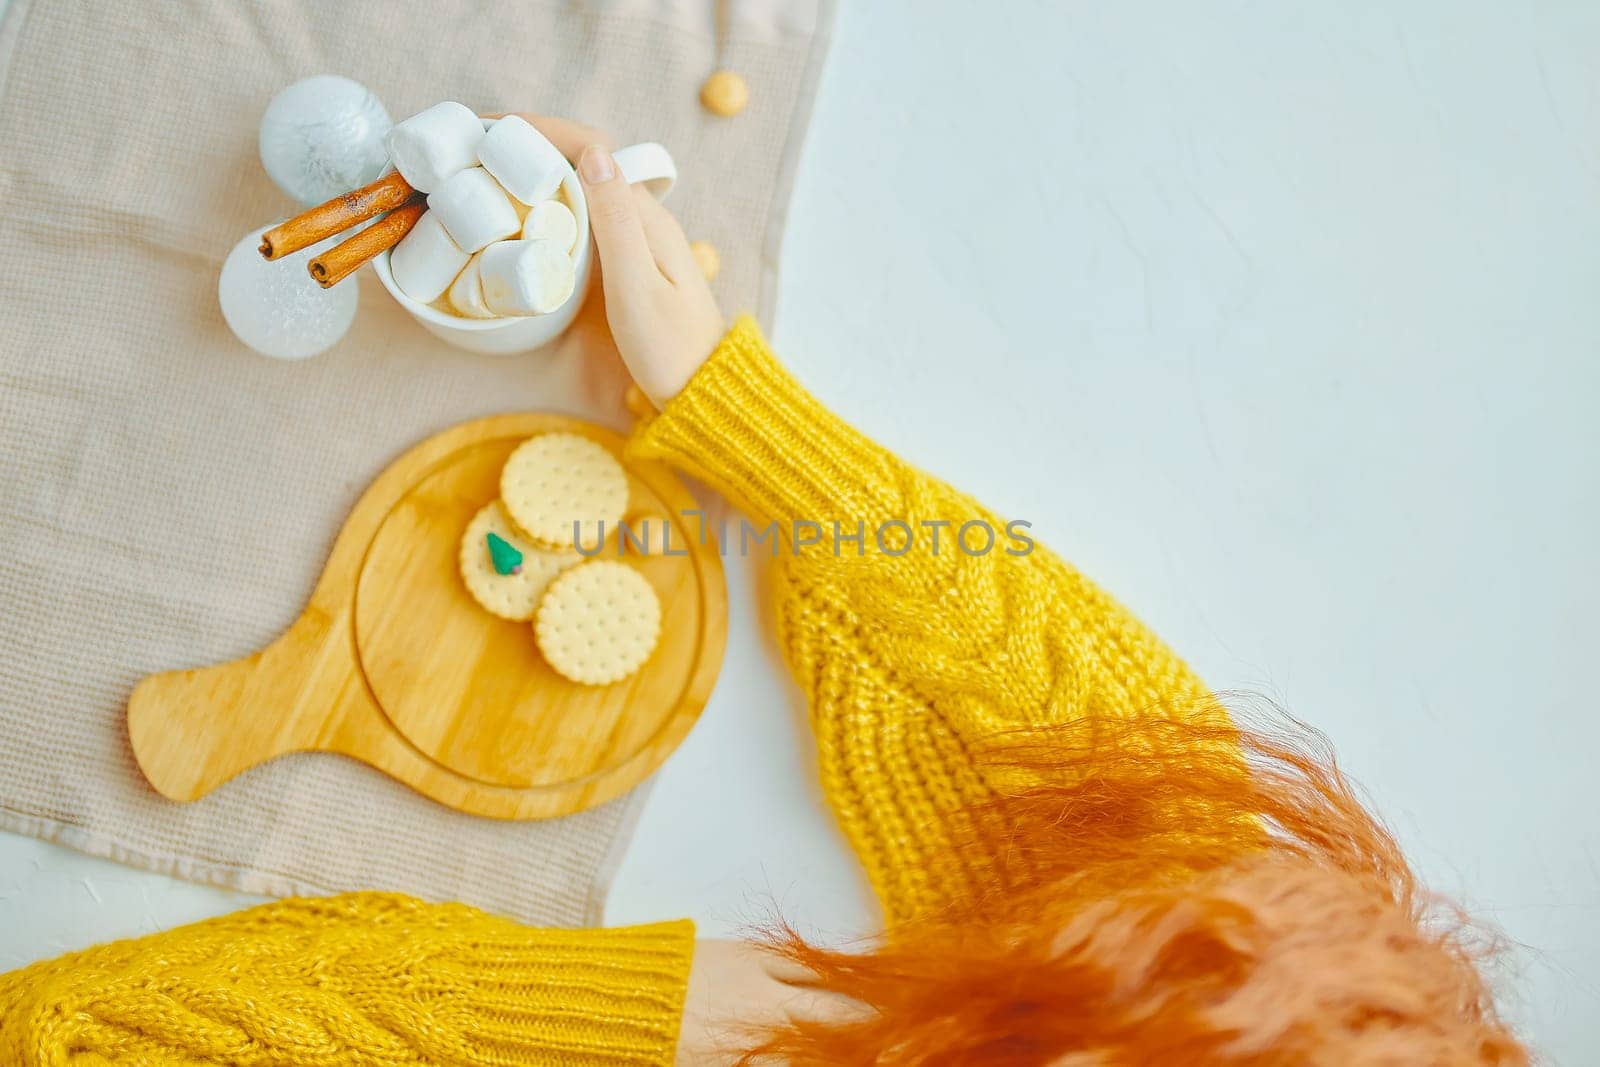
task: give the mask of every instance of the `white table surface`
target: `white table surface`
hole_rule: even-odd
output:
[[[1141,613],[1220,688],[1262,691],[1329,733],[1429,878],[1504,930],[1516,945],[1500,975],[1510,1013],[1555,1063],[1600,1059],[1600,833],[1591,767],[1600,743],[1592,670],[1600,629],[1600,5],[1584,0],[1188,4],[1178,0],[987,5],[878,0],[843,5],[794,199],[776,340],[791,366],[830,404],[896,450],[1018,516]],[[876,910],[819,797],[804,722],[740,563],[730,563],[733,630],[723,677],[701,724],[661,772],[610,899],[611,922],[694,915],[708,934],[731,932],[777,908],[809,928],[836,936],[871,929]],[[248,898],[152,876],[20,837],[0,836],[0,968],[232,909]]]

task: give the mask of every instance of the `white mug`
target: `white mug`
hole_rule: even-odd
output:
[[[396,284],[390,266],[390,253],[386,250],[373,260],[374,268],[383,286],[399,304],[433,334],[455,347],[483,354],[503,355],[531,351],[557,338],[573,323],[584,302],[595,256],[588,209],[581,183],[575,173],[569,173],[562,183],[568,203],[572,206],[579,230],[574,252],[575,285],[566,302],[553,312],[535,316],[471,319],[447,313],[407,297]],[[677,178],[676,166],[665,147],[652,141],[621,148],[613,153],[620,173],[631,184],[642,184],[658,199],[665,195]]]

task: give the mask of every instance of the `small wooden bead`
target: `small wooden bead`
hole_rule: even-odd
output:
[[[744,109],[749,99],[748,87],[741,76],[731,71],[721,70],[712,74],[701,87],[700,96],[703,106],[714,114],[724,117],[731,117]]]
[[[690,250],[704,277],[709,281],[716,277],[720,269],[720,257],[715,247],[708,242],[702,241],[695,241],[690,244]]]

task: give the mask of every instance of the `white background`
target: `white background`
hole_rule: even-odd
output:
[[[829,404],[895,449],[1016,516],[1133,606],[1220,688],[1259,690],[1329,732],[1425,873],[1516,943],[1500,978],[1511,1013],[1555,1063],[1600,1060],[1600,804],[1591,785],[1600,737],[1592,673],[1600,632],[1600,6],[1589,0],[1328,0],[1317,2],[845,2],[794,197],[775,340],[789,363]],[[816,791],[802,711],[776,659],[748,572],[731,562],[734,631],[721,684],[699,727],[661,773],[611,898],[614,923],[691,914],[713,935],[781,910],[804,926],[836,936],[871,929],[876,910]],[[246,898],[147,875],[22,838],[0,836],[0,969],[107,938],[148,931],[239,906]]]

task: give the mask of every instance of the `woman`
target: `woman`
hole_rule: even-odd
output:
[[[1170,650],[1068,564],[1024,537],[953,540],[969,522],[1006,532],[1002,518],[895,458],[834,418],[782,371],[749,319],[726,325],[673,218],[624,182],[591,130],[535,119],[579,165],[602,263],[607,316],[625,367],[659,413],[635,433],[634,453],[671,462],[721,490],[758,526],[817,523],[819,544],[791,543],[778,559],[778,631],[788,662],[810,705],[825,790],[886,911],[883,938],[849,952],[824,951],[782,931],[762,946],[695,940],[688,921],[621,930],[537,931],[457,906],[376,894],[281,902],[143,939],[89,950],[0,977],[0,1059],[7,1063],[469,1064],[852,1063],[1179,1064],[1525,1064],[1526,1053],[1496,1016],[1469,940],[1437,920],[1393,840],[1359,805],[1325,753],[1238,729]],[[833,544],[832,524],[867,541]]]

